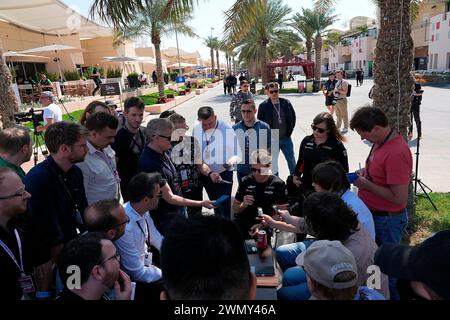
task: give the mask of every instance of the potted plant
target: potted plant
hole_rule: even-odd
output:
[[[137,72],[131,72],[127,77],[128,83],[130,88],[138,88],[138,78],[139,76]]]

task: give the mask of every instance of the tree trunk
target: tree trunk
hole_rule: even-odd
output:
[[[411,73],[413,61],[413,41],[411,36],[410,13],[410,1],[394,0],[378,0],[378,4],[380,11],[380,31],[375,52],[374,78],[375,86],[373,93],[374,106],[380,108],[386,113],[391,127],[399,131],[406,139],[407,129],[410,124],[410,117],[411,97],[414,85],[414,79]],[[414,223],[415,207],[415,202],[412,182],[409,187],[408,202],[409,225],[408,230],[411,231],[411,224]]]
[[[374,106],[381,108],[386,114],[392,127],[398,129],[401,134],[406,138],[407,132],[410,122],[410,117],[411,95],[413,91],[414,81],[411,71],[413,62],[413,41],[411,36],[410,15],[410,1],[403,1],[403,7],[401,7],[401,0],[378,0],[381,15],[380,24],[380,31],[375,52],[374,80],[375,84],[374,95],[373,93]],[[400,32],[403,28],[402,36],[400,39]],[[400,52],[400,65],[399,62],[399,50]],[[403,13],[403,21],[400,15]]]
[[[211,74],[214,75],[215,71],[214,55],[214,51],[212,47],[210,50],[211,60]]]
[[[322,39],[320,33],[318,33],[315,38],[314,44],[315,48],[315,80],[321,81],[321,75],[322,55],[322,51],[321,53],[322,47]]]
[[[162,64],[161,51],[160,47],[161,41],[159,31],[153,31],[152,40],[152,44],[154,45],[155,51],[156,68],[157,76],[159,97],[163,98],[165,97],[164,88],[165,90],[165,85],[163,71]]]
[[[216,56],[217,72],[217,76],[220,77],[220,69],[221,71],[219,60],[219,52],[220,51],[216,50]]]
[[[14,112],[19,112],[19,106],[13,90],[11,85],[12,83],[12,77],[9,69],[5,61],[3,56],[3,52],[0,50],[0,108],[0,120],[3,128],[11,127],[15,125],[14,116]]]
[[[308,39],[306,42],[306,46],[307,52],[306,51],[307,56],[307,60],[310,61],[312,61],[312,50],[313,44],[311,40],[312,39]]]
[[[262,51],[261,58],[261,67],[262,81],[264,87],[268,82],[269,80],[269,78],[267,66],[267,45],[263,44],[261,46],[261,53]]]

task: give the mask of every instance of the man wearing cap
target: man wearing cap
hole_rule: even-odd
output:
[[[395,244],[383,244],[377,251],[375,255],[375,264],[379,266],[382,272],[388,275],[399,279],[397,285],[400,299],[405,300],[417,300],[421,299],[430,300],[450,300],[450,230],[440,232],[429,238],[422,243],[414,247]]]
[[[357,267],[355,259],[351,251],[344,246],[340,241],[335,241],[321,240],[315,242],[305,251],[300,254],[296,259],[296,263],[304,269],[306,274],[308,287],[311,293],[311,300],[385,300],[384,296],[375,290],[364,286],[357,287]]]
[[[44,132],[50,125],[56,122],[62,121],[62,112],[59,106],[55,104],[55,98],[52,92],[48,91],[43,91],[40,96],[40,104],[44,107],[43,112],[44,126],[39,126],[35,129],[39,132]]]

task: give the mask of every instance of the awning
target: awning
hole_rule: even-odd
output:
[[[10,23],[29,30],[41,33],[64,36],[78,33],[82,39],[109,36],[113,33],[111,29],[99,25],[74,11],[61,1],[57,0],[0,0],[0,18]]]
[[[185,63],[181,62],[183,63],[175,63],[166,67],[171,68],[179,68],[180,64],[181,66],[181,68],[195,67],[196,66],[195,64]]]

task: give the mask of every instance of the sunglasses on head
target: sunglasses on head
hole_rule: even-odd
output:
[[[313,131],[318,131],[319,133],[323,133],[327,131],[327,129],[320,128],[313,124],[312,123],[311,127]]]
[[[274,91],[269,91],[270,94],[274,94],[279,93],[279,90],[272,90]]]

